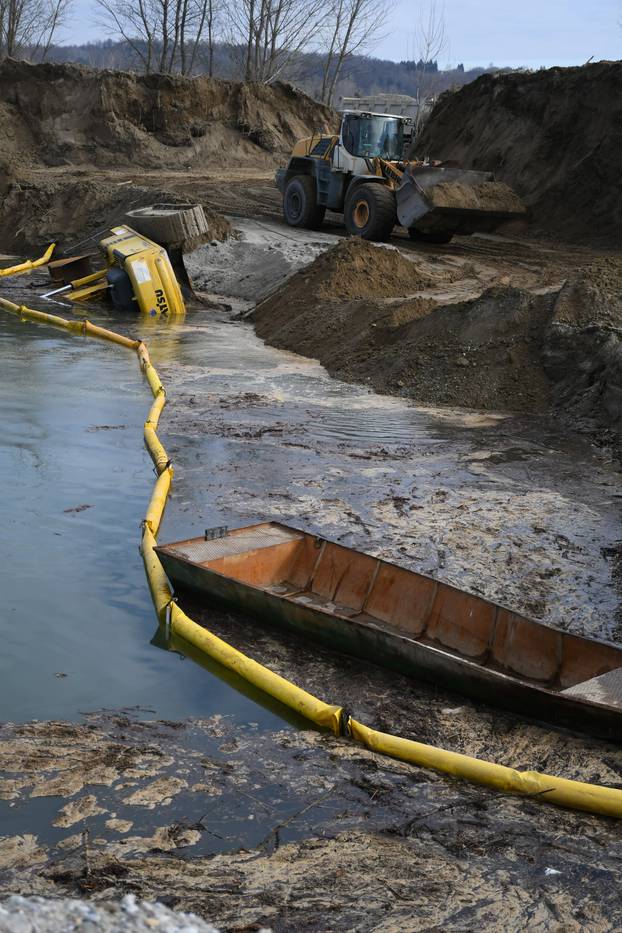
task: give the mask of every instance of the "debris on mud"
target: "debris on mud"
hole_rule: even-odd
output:
[[[458,161],[462,166],[491,171],[517,191],[531,210],[534,229],[544,230],[556,238],[619,244],[622,209],[622,190],[619,183],[619,155],[622,144],[622,62],[602,62],[582,66],[483,76],[454,93],[442,95],[416,144],[417,155]]]
[[[615,904],[621,878],[619,834],[615,822],[493,792],[377,755],[346,740],[316,732],[285,729],[265,733],[222,717],[187,723],[142,722],[127,713],[89,715],[87,724],[56,723],[46,735],[46,723],[2,727],[0,746],[2,770],[15,776],[25,789],[4,809],[0,893],[53,898],[88,897],[94,913],[125,894],[195,913],[228,930],[267,927],[278,930],[405,928],[414,914],[442,928],[476,924],[483,929],[524,926],[537,911],[566,929],[579,929],[584,916],[599,929]],[[384,671],[346,659],[344,667],[324,666],[320,657],[307,656],[305,680],[335,691],[357,682],[373,721],[432,738],[452,747],[510,759],[517,767],[543,767],[614,784],[620,777],[619,749],[556,732],[522,724],[492,712],[487,730],[474,731],[470,704],[411,683],[406,690]],[[88,811],[78,824],[65,829],[53,820],[58,806],[38,810],[27,791],[43,761],[50,780],[59,781],[67,770],[68,754],[74,768],[84,767],[95,755],[116,761],[114,784],[91,789],[100,811]],[[122,802],[128,784],[145,785],[137,764],[145,748],[162,764],[161,775],[183,775],[187,785],[165,814]],[[281,666],[286,671],[300,651],[286,644]],[[352,878],[368,878],[364,897]],[[124,835],[130,813],[136,836]],[[21,755],[25,736],[29,739],[29,761]],[[262,656],[271,642],[260,639],[258,650]]]

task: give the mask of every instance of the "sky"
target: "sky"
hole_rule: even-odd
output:
[[[448,46],[443,63],[462,63],[468,67],[493,63],[499,66],[525,67],[583,64],[593,55],[594,60],[622,58],[622,0],[499,0],[445,0],[444,8]],[[397,29],[376,48],[374,54],[396,60],[405,58],[410,39],[421,15],[418,11],[427,6],[427,0],[421,3],[416,0],[399,0],[396,15]]]
[[[592,57],[596,59],[622,59],[622,0],[496,0],[443,0],[437,0],[437,6],[444,8],[448,44],[439,65],[463,63],[467,67],[494,65],[536,68],[542,66],[582,64]],[[422,10],[426,10],[429,0],[394,0],[394,11],[389,18],[384,38],[372,51],[375,56],[398,61],[407,58],[413,47],[413,39]],[[95,21],[94,0],[74,0],[74,12],[70,29],[65,30],[63,37],[64,42],[80,42],[107,38]]]

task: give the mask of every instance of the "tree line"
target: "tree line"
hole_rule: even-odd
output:
[[[121,68],[146,73],[194,75],[198,74],[270,84],[278,80],[289,80],[329,106],[337,103],[339,97],[394,93],[420,98],[470,81],[485,69],[442,71],[437,62],[446,45],[443,15],[431,0],[410,39],[412,55],[401,63],[369,57],[390,18],[392,0],[95,0],[98,21],[109,40],[78,45],[60,44],[56,40],[63,30],[70,32],[73,12],[72,0],[0,0],[0,57],[26,57],[32,60],[74,61],[97,67]]]

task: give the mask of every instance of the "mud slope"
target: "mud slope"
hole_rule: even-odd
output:
[[[9,60],[0,65],[0,121],[3,131],[5,153],[44,166],[75,164],[104,166],[117,165],[156,167],[222,168],[228,164],[238,167],[242,164],[264,170],[271,167],[300,137],[324,128],[333,120],[333,113],[287,84],[255,85],[199,77],[190,79],[178,76],[141,75],[112,71],[99,71],[72,64],[33,64]]]
[[[179,200],[175,193],[165,189],[140,186],[112,185],[92,177],[64,180],[54,176],[33,181],[25,180],[8,185],[5,195],[0,199],[0,251],[27,255],[35,252],[51,242],[57,243],[57,257],[68,246],[74,245],[76,241],[94,237],[85,248],[94,248],[96,240],[105,234],[114,224],[122,222],[126,211],[157,202],[173,202]],[[211,237],[217,241],[229,235],[230,227],[225,218],[204,204]]]
[[[449,302],[433,298],[447,286],[400,253],[353,239],[340,243],[286,283],[254,312],[257,333],[271,344],[319,359],[333,375],[370,384],[377,390],[409,396],[421,404],[460,406],[479,409],[542,412],[554,406],[619,430],[622,424],[622,299],[622,262],[615,258],[598,260],[580,269],[562,286],[530,290],[506,284],[495,284],[473,299]]]
[[[622,236],[622,188],[619,183],[620,153],[622,146],[622,62],[602,62],[584,66],[496,76],[485,75],[455,93],[440,99],[418,143],[417,154],[457,160],[466,165],[494,171],[498,178],[514,187],[531,209],[534,227],[564,238],[578,240],[587,238],[620,243]]]

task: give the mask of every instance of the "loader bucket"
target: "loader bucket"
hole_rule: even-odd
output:
[[[398,221],[406,228],[415,228],[423,233],[455,233],[465,235],[477,232],[490,232],[506,221],[526,217],[526,208],[520,199],[506,184],[495,181],[492,173],[460,169],[455,167],[429,166],[413,166],[404,173],[403,180],[396,192]]]

